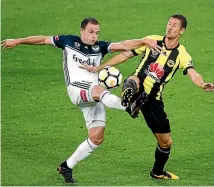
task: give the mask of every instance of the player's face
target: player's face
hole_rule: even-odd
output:
[[[181,21],[175,18],[170,18],[167,25],[166,32],[166,37],[168,37],[170,39],[176,38],[180,36],[185,30],[185,29],[181,27]]]
[[[94,45],[94,44],[98,39],[99,34],[100,30],[100,29],[99,25],[95,25],[90,23],[88,23],[86,27],[84,28],[86,29],[82,29],[81,27],[81,38],[84,43],[90,45]]]

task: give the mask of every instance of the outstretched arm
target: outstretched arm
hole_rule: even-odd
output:
[[[128,59],[133,57],[134,56],[132,52],[130,51],[124,51],[126,52],[121,52],[121,53],[113,57],[106,62],[104,63],[99,66],[95,67],[85,64],[80,66],[80,68],[88,70],[90,72],[91,72],[95,73],[100,71],[106,67],[107,66],[114,66],[118,64],[120,64],[128,60]]]
[[[191,68],[187,70],[187,72],[191,79],[194,84],[203,89],[206,91],[214,91],[214,85],[212,83],[208,83],[204,82],[204,81],[201,75],[196,72],[195,69]]]
[[[25,38],[9,39],[3,40],[1,43],[1,47],[3,47],[3,49],[8,48],[13,48],[17,46],[18,45],[22,44],[33,45],[38,44],[43,45],[41,44],[46,45],[52,45],[52,40],[50,36],[30,36]]]
[[[160,53],[161,49],[161,47],[157,45],[157,41],[152,39],[144,38],[143,39],[139,39],[127,40],[116,43],[111,43],[109,47],[109,49],[111,52],[124,51],[128,51],[145,45],[152,49],[153,49],[158,52]]]

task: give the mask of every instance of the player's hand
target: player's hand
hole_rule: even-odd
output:
[[[149,47],[151,50],[155,50],[156,52],[161,53],[161,49],[163,49],[158,45],[157,44],[157,40],[149,39],[144,39],[144,41],[145,45]]]
[[[203,86],[202,86],[205,91],[209,92],[210,91],[214,91],[214,84],[210,83],[204,83]]]
[[[2,41],[1,42],[1,46],[3,49],[8,48],[13,48],[20,44],[19,40],[17,39],[7,39]]]
[[[78,66],[82,69],[84,69],[90,72],[94,73],[98,72],[98,71],[97,67],[92,66],[86,64]]]

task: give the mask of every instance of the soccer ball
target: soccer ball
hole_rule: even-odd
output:
[[[121,84],[122,80],[122,75],[118,69],[114,67],[110,67],[108,66],[106,67],[102,70],[100,71],[98,76],[99,84],[100,85],[105,88],[107,89],[111,89],[117,87]]]

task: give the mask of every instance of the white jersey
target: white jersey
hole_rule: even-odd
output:
[[[109,52],[108,49],[110,42],[102,41],[98,41],[93,45],[91,46],[83,43],[80,38],[79,36],[71,35],[61,35],[59,36],[53,36],[52,41],[54,46],[58,47],[63,49],[63,66],[65,78],[66,85],[68,86],[74,82],[83,80],[89,82],[93,82],[98,83],[98,74],[96,73],[91,73],[86,70],[79,67],[82,64],[87,64],[95,67],[100,65],[101,61],[102,58]]]

